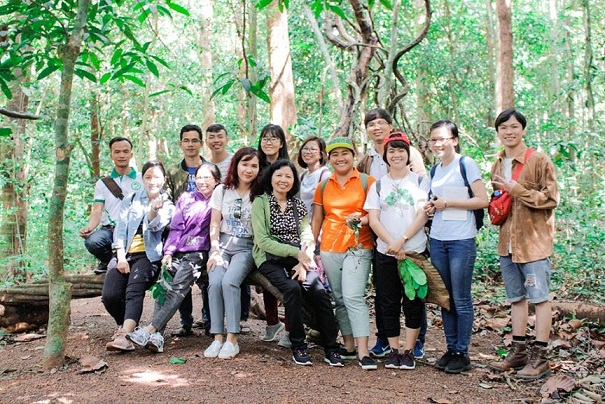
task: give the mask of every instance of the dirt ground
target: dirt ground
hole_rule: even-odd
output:
[[[345,368],[331,368],[323,362],[323,350],[318,347],[310,349],[314,364],[311,368],[293,364],[289,350],[258,340],[266,323],[253,319],[248,322],[252,332],[240,337],[241,353],[233,360],[207,359],[201,354],[212,340],[197,329],[196,336],[183,338],[167,337],[164,354],[154,354],[142,348],[128,353],[113,353],[105,350],[105,344],[110,339],[115,327],[99,298],[73,300],[67,354],[70,363],[59,369],[44,373],[40,366],[45,339],[27,342],[3,343],[0,347],[0,403],[144,403],[177,402],[208,403],[212,402],[283,403],[305,402],[320,403],[484,403],[540,402],[537,392],[545,381],[521,382],[511,378],[494,379],[486,364],[493,359],[501,338],[494,332],[484,330],[474,335],[470,354],[474,367],[472,371],[459,375],[451,375],[435,370],[431,365],[444,353],[443,328],[429,325],[425,358],[418,362],[415,370],[386,370],[381,362],[377,371],[364,371],[353,361],[347,361]],[[79,359],[89,355],[107,361],[107,369],[97,372],[81,373]],[[146,325],[151,318],[153,305],[148,296],[142,321]],[[168,330],[178,328],[178,314],[168,326]],[[185,364],[169,364],[170,358],[184,358]],[[197,294],[195,312],[200,314],[199,299]]]

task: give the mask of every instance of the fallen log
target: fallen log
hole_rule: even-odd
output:
[[[599,323],[601,325],[605,325],[605,307],[601,305],[584,302],[567,302],[553,301],[552,306],[553,310],[557,310],[565,316],[572,316],[578,319],[585,319],[591,322]]]

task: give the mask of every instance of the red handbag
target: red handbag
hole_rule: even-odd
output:
[[[495,225],[502,225],[508,216],[512,203],[512,197],[506,190],[496,190],[492,194],[488,208],[488,213],[491,223]],[[516,181],[520,174],[524,164],[519,163],[515,168],[511,179]],[[526,162],[535,151],[529,147],[526,152],[525,159]]]

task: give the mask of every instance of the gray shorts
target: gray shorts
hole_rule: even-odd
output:
[[[549,300],[549,292],[551,269],[550,262],[548,258],[525,263],[516,263],[512,262],[512,258],[510,254],[509,256],[500,256],[500,264],[504,283],[508,301],[512,303],[520,301],[524,299],[529,299],[529,302],[535,304],[545,302]]]

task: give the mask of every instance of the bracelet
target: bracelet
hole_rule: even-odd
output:
[[[447,201],[444,199],[443,198],[444,204],[444,208],[447,208]]]
[[[403,236],[402,234],[402,237],[404,241],[405,244],[409,239],[409,238],[408,236],[404,234]]]

